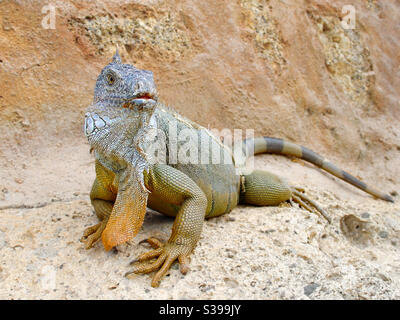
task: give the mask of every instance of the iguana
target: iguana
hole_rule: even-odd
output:
[[[139,232],[143,222],[147,206],[159,212],[175,218],[169,240],[165,244],[155,238],[146,239],[154,249],[143,254],[132,264],[134,269],[126,274],[156,272],[151,283],[155,288],[174,262],[178,259],[183,275],[188,271],[188,259],[200,238],[204,219],[228,213],[240,203],[261,206],[274,206],[286,201],[295,202],[307,210],[320,213],[329,220],[324,210],[305,195],[302,189],[294,187],[281,178],[269,172],[257,170],[247,173],[238,170],[233,153],[215,136],[207,129],[185,118],[158,102],[157,92],[152,72],[135,68],[131,65],[122,63],[117,50],[112,60],[101,72],[96,83],[93,102],[88,108],[85,118],[85,133],[94,152],[96,177],[91,190],[90,199],[100,223],[85,230],[82,239],[88,249],[101,238],[106,251],[131,239]],[[315,165],[341,179],[378,198],[393,202],[390,196],[372,188],[337,167],[309,149],[277,138],[261,137],[244,141],[245,150],[253,149],[255,154],[272,153],[298,157]],[[194,141],[202,145],[224,157],[231,159],[232,163],[214,163],[210,161],[191,163],[174,161],[174,153],[185,144],[176,137],[185,130]],[[152,145],[150,137],[154,135],[154,128],[157,136],[164,136],[165,142],[161,147],[166,155],[166,163],[152,161],[148,151]],[[171,134],[171,125],[176,128],[176,135]],[[206,155],[206,160],[212,159]]]

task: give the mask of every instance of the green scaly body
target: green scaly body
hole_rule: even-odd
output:
[[[148,92],[154,97],[155,91],[152,78],[147,71],[141,71],[128,65],[122,65],[118,56],[103,70],[96,86],[98,90],[97,97],[87,113],[85,130],[96,155],[96,177],[90,196],[95,211],[101,222],[85,231],[82,239],[89,249],[100,237],[107,250],[130,239],[139,232],[147,206],[162,213],[175,218],[170,238],[165,244],[154,238],[146,240],[153,246],[153,250],[141,255],[134,264],[134,270],[126,275],[134,273],[146,273],[158,270],[153,278],[152,286],[158,286],[160,281],[175,260],[179,261],[182,274],[188,272],[188,257],[194,249],[200,238],[204,219],[229,213],[239,203],[263,206],[270,205],[278,205],[284,201],[296,202],[306,209],[320,214],[330,222],[326,212],[313,201],[305,196],[301,189],[293,187],[284,180],[269,172],[257,170],[247,174],[240,170],[230,150],[208,130],[157,103],[149,103]],[[298,157],[310,162],[376,197],[392,202],[391,197],[371,188],[351,175],[341,170],[309,149],[280,139],[264,137],[245,141],[245,145],[249,150],[254,149],[255,154],[264,153],[272,153]],[[207,162],[183,163],[170,157],[176,151],[170,149],[174,144],[178,150],[186,144],[177,138],[184,129],[191,134],[192,139],[197,140],[197,150],[200,155],[203,144],[218,154],[221,159],[230,159],[232,163],[212,164],[211,151],[206,158]],[[147,153],[142,151],[138,137],[146,139],[149,120],[165,138],[165,163],[156,162],[150,165],[145,161]],[[114,82],[110,78],[109,72],[114,77],[121,77],[122,84],[129,83],[128,89],[139,80],[143,88],[121,103],[117,103],[115,98],[106,100]],[[170,135],[170,123],[176,123],[176,135]],[[147,262],[152,259],[156,259],[151,263]]]

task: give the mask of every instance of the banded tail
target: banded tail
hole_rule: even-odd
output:
[[[379,191],[374,189],[350,174],[340,169],[313,151],[307,148],[285,140],[271,137],[258,137],[260,138],[249,139],[245,141],[246,146],[248,150],[254,147],[254,154],[266,153],[293,156],[304,160],[313,164],[322,169],[364,191],[376,197],[390,202],[394,202],[392,197]]]

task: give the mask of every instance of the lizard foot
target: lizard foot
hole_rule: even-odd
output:
[[[186,274],[189,270],[188,263],[188,255],[192,250],[186,245],[168,242],[164,244],[159,240],[155,238],[150,238],[140,242],[142,243],[146,241],[153,247],[153,249],[141,255],[130,263],[134,267],[132,271],[126,273],[124,277],[128,277],[133,274],[143,274],[158,270],[156,274],[153,277],[151,284],[152,287],[158,287],[162,278],[168,271],[176,259],[180,265],[180,270],[182,274]],[[154,262],[149,262],[149,260],[157,258]]]
[[[95,243],[101,238],[102,233],[104,230],[107,224],[107,219],[104,219],[103,221],[93,226],[89,227],[85,230],[81,239],[79,240],[84,244],[86,249],[88,249],[92,248]]]
[[[293,188],[292,191],[292,200],[308,211],[312,213],[316,213],[316,212],[324,217],[328,222],[328,223],[332,223],[330,218],[324,209],[323,209],[316,203],[315,202],[304,195],[304,189],[302,188]]]

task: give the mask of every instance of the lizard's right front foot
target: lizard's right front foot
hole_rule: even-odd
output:
[[[86,229],[85,230],[81,239],[79,240],[84,244],[86,249],[88,249],[92,248],[95,243],[101,238],[102,233],[104,230],[107,224],[107,219],[104,219],[104,220],[97,224]]]

